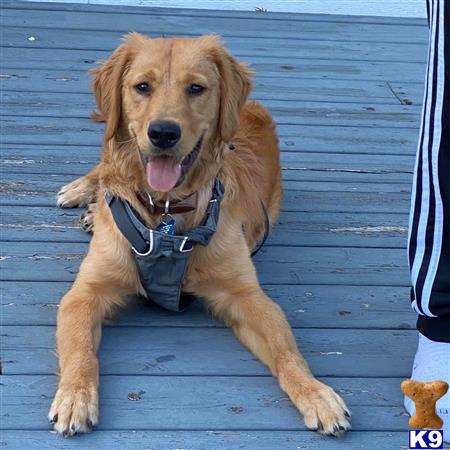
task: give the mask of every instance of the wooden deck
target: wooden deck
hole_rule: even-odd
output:
[[[26,3],[3,0],[1,90],[2,158],[2,353],[1,442],[4,449],[236,449],[391,449],[407,447],[407,420],[398,383],[409,374],[416,341],[415,316],[410,310],[405,247],[411,179],[421,107],[426,55],[427,31],[425,20],[292,14],[200,11]],[[61,185],[84,173],[98,161],[103,126],[88,119],[93,103],[88,74],[95,61],[106,57],[117,44],[122,33],[133,30],[160,36],[218,33],[237,57],[252,64],[257,73],[253,97],[262,101],[276,117],[281,142],[286,196],[279,225],[256,261],[260,280],[269,294],[284,308],[301,347],[314,372],[341,393],[353,412],[353,431],[341,440],[326,438],[305,430],[302,420],[263,365],[239,345],[229,330],[203,313],[200,301],[184,314],[171,314],[138,301],[104,332],[101,350],[101,420],[94,434],[64,440],[49,431],[46,415],[56,386],[54,349],[55,317],[60,296],[70,287],[87,247],[88,237],[77,227],[78,210],[57,210],[54,196]]]

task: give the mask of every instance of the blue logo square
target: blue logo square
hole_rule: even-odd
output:
[[[443,430],[409,430],[409,449],[444,449]]]

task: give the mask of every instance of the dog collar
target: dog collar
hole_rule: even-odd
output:
[[[154,200],[147,192],[146,194],[142,193],[139,194],[139,199],[149,211],[153,214],[180,214],[189,212],[194,210],[197,208],[198,200],[198,192],[194,192],[194,193],[188,196],[183,199],[175,201],[170,201],[168,200],[164,201],[158,200]]]

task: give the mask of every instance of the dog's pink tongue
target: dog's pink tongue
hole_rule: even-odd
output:
[[[167,192],[173,189],[177,183],[181,175],[181,166],[177,159],[177,158],[169,156],[159,156],[151,159],[146,166],[146,174],[148,183],[153,190],[161,192]]]

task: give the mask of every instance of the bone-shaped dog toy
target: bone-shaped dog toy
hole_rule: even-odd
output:
[[[445,395],[449,387],[448,383],[443,381],[423,382],[411,380],[406,380],[401,383],[402,392],[412,400],[415,404],[415,414],[409,419],[409,427],[415,429],[440,429],[443,425],[443,421],[436,413],[436,403],[438,399]]]

